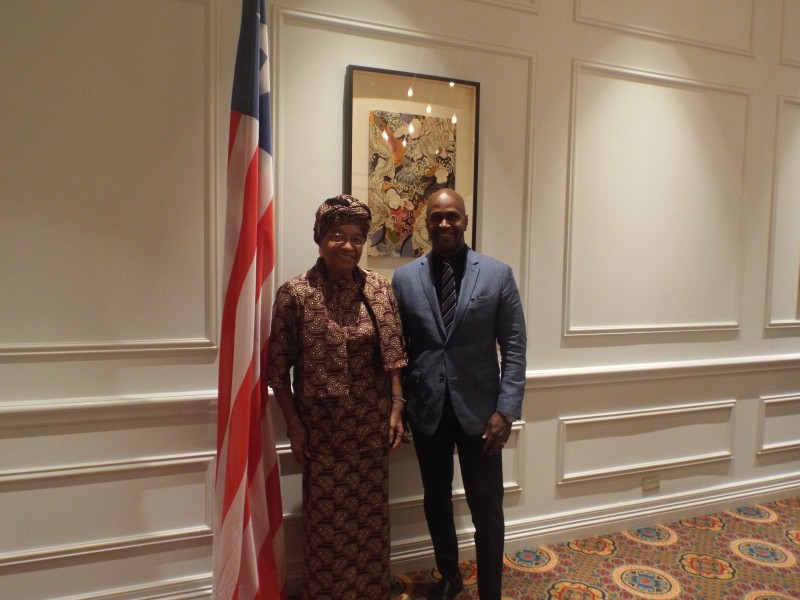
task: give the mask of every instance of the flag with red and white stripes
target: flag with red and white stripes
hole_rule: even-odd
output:
[[[270,113],[270,84],[265,0],[243,0],[242,16],[233,85],[228,154],[225,250],[225,287],[220,344],[213,559],[214,600],[269,600],[286,598],[286,574],[278,464],[266,388],[261,380],[268,343],[273,286],[274,248],[274,215]]]

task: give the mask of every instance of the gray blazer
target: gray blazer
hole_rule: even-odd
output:
[[[399,304],[409,361],[404,373],[404,393],[407,400],[406,416],[414,429],[429,435],[434,433],[441,417],[446,384],[449,388],[454,411],[464,430],[471,435],[482,435],[495,410],[521,417],[521,406],[524,394],[527,338],[523,311],[518,289],[509,266],[470,249],[467,254],[465,270],[449,335],[445,334],[431,268],[429,254],[399,268],[394,273],[392,287]]]

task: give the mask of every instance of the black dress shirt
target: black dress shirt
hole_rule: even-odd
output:
[[[464,276],[468,246],[465,244],[459,252],[448,259],[453,270],[457,295],[460,292],[460,287]],[[431,252],[431,258],[432,280],[434,284],[439,302],[441,303],[441,283],[443,263],[446,259],[435,252]]]

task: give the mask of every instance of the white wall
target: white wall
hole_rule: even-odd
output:
[[[111,1],[75,0],[38,3],[3,0],[0,9],[0,265],[0,597],[16,599],[198,597],[209,596],[219,278],[218,209],[222,202],[232,55],[239,22],[237,2],[170,0]]]
[[[524,414],[504,455],[508,549],[787,495],[800,491],[799,151],[800,145],[800,0],[673,1],[669,13],[643,0],[405,0],[287,0],[271,5],[279,281],[307,268],[317,256],[310,234],[315,207],[342,188],[344,74],[349,63],[481,82],[477,248],[511,264],[523,290],[529,331],[529,378]],[[0,591],[13,598],[197,598],[209,596],[218,307],[228,103],[239,10],[236,0],[75,1],[40,4],[9,0],[0,3],[0,73],[5,84],[0,89],[0,279],[0,532]],[[392,459],[393,562],[396,570],[432,565],[413,450],[404,445]],[[300,476],[283,442],[280,455],[291,577],[299,576]],[[466,556],[472,527],[461,493],[456,508]],[[642,491],[644,476],[658,478],[659,490]]]

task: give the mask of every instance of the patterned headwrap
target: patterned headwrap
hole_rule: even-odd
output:
[[[313,231],[315,243],[319,244],[323,236],[331,226],[345,224],[353,224],[360,225],[365,238],[367,236],[371,219],[371,212],[367,205],[351,195],[338,195],[323,202],[318,209],[315,216],[315,222]]]

